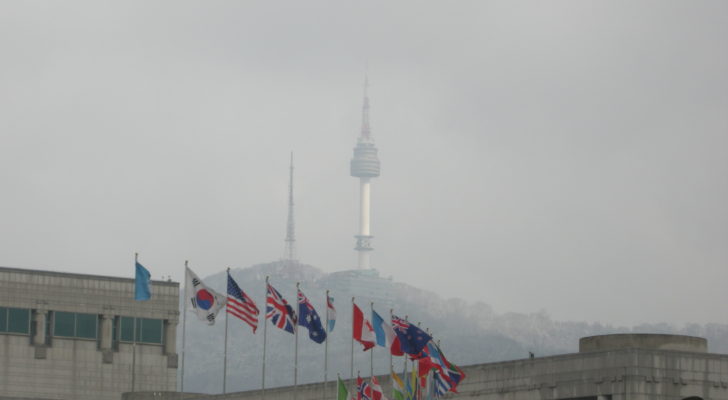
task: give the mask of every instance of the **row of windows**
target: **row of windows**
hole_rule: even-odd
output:
[[[30,330],[30,310],[26,309],[0,307],[0,332],[29,334]]]
[[[163,321],[158,319],[137,318],[127,317],[121,317],[119,322],[120,328],[120,335],[119,339],[124,342],[131,342],[135,341],[145,343],[153,343],[160,344],[162,343]]]
[[[97,339],[98,335],[98,316],[94,314],[89,314],[66,312],[62,312],[58,311],[53,313],[53,336],[92,339]]]
[[[113,342],[133,342],[159,344],[163,344],[163,320],[157,319],[125,317],[116,317],[113,322]],[[55,337],[61,337],[91,339],[98,339],[99,333],[100,319],[97,314],[90,314],[56,311],[50,313],[49,318],[52,323],[52,331],[48,333]],[[7,333],[30,334],[31,327],[30,310],[26,309],[0,307],[0,333]]]

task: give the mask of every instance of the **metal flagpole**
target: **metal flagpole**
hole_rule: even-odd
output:
[[[374,376],[373,373],[373,363],[374,353],[374,349],[376,346],[376,342],[375,344],[370,350],[370,379]],[[374,302],[370,302],[370,308],[371,310],[370,317],[373,321],[373,314],[374,310],[373,306]]]
[[[390,377],[391,379],[391,375],[395,373],[393,362],[393,357],[391,344],[390,343],[389,354],[390,373]],[[390,326],[393,330],[394,327],[392,323],[393,311],[394,310],[390,308]],[[392,393],[392,398],[394,398],[394,385],[393,383],[392,388],[393,388]],[[395,331],[395,335],[392,340],[397,340],[396,333]]]
[[[354,320],[354,313],[355,297],[352,297],[352,326],[351,347],[351,351],[350,374],[350,393],[353,393],[352,387],[354,380],[353,372],[354,368],[354,331],[355,327]]]
[[[180,392],[184,392],[185,363],[185,342],[186,324],[187,306],[188,300],[187,295],[188,275],[187,277],[188,262],[189,261],[185,260],[185,287],[183,312],[183,320],[182,343],[182,349],[181,372],[181,377]]]
[[[411,387],[411,379],[407,376],[407,372],[408,358],[406,352],[404,358],[403,378],[405,379],[405,383],[409,381]],[[405,315],[405,321],[408,321],[408,315]],[[406,390],[406,385],[405,388]]]
[[[267,296],[268,288],[269,276],[266,276],[265,281],[266,285],[265,294],[266,292],[264,304],[266,304],[266,310],[264,316],[263,323],[264,327],[263,332],[264,332],[263,341],[263,354],[262,373],[262,377],[261,398],[265,400],[265,381],[266,363],[265,365],[266,357],[266,353],[267,331]]]
[[[327,377],[328,363],[328,351],[329,329],[329,310],[328,306],[329,290],[326,290],[325,301],[326,312],[326,316],[325,327],[326,337],[324,345],[325,345],[324,366],[324,376],[323,389],[322,400],[326,398]]]
[[[296,400],[297,398],[297,383],[298,361],[298,324],[299,322],[297,317],[293,327],[294,329],[295,342],[294,349],[294,393],[293,398]],[[298,281],[296,284],[296,304],[298,304],[298,294],[300,290],[300,284]],[[300,319],[300,306],[298,316]]]
[[[136,318],[134,315],[133,324],[133,339],[132,352],[133,350],[132,359],[132,380],[131,384],[132,388],[131,392],[135,392],[135,387],[136,357]],[[135,252],[135,269],[138,262],[138,253]]]
[[[228,322],[229,316],[226,308],[225,324],[225,328],[224,351],[224,357],[223,380],[223,394],[227,393],[226,392],[227,365],[227,358],[228,336]],[[227,271],[227,278],[229,281],[230,269],[228,266]],[[227,309],[227,304],[226,307]]]

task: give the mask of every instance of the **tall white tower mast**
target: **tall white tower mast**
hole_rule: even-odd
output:
[[[287,226],[285,242],[285,251],[284,258],[290,263],[295,262],[296,258],[295,233],[294,208],[293,193],[293,173],[294,169],[293,162],[293,153],[291,152],[290,158],[289,181],[288,211]]]
[[[370,179],[380,176],[380,162],[377,155],[377,149],[370,133],[369,114],[368,79],[365,75],[364,96],[361,132],[356,146],[353,150],[353,157],[350,164],[350,171],[351,176],[360,178],[360,227],[359,234],[355,236],[356,240],[356,245],[355,249],[358,253],[358,269],[366,269],[370,268],[370,253],[373,249],[371,245],[372,236],[370,230]]]

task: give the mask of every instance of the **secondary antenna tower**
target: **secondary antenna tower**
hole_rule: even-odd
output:
[[[294,212],[293,187],[293,173],[294,169],[293,162],[293,153],[291,152],[290,158],[289,181],[288,211],[287,226],[286,232],[284,258],[291,263],[296,260],[295,231]]]

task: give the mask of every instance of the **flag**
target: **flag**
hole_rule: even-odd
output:
[[[392,380],[393,394],[394,400],[405,400],[405,393],[404,384],[399,376],[393,371],[391,373]]]
[[[239,287],[228,271],[227,276],[227,301],[226,312],[240,319],[252,327],[253,333],[255,333],[258,325],[258,320],[259,310],[253,300],[239,288]]]
[[[372,322],[374,333],[375,331],[377,345],[390,349],[391,354],[397,356],[401,356],[404,354],[401,349],[399,344],[399,340],[391,326],[384,321],[383,319],[376,311],[372,310]]]
[[[353,304],[353,338],[364,346],[364,352],[375,346],[375,337],[371,323],[366,319],[361,311],[356,304]]]
[[[380,384],[375,376],[372,376],[370,380],[371,382],[371,390],[372,400],[388,400],[384,395]]]
[[[321,344],[326,338],[326,332],[323,327],[318,314],[301,290],[298,290],[297,298],[299,307],[298,318],[298,324],[308,329],[309,333],[309,338],[315,342]]]
[[[266,319],[271,319],[274,325],[281,329],[293,334],[295,332],[296,318],[296,314],[292,308],[276,289],[274,289],[271,284],[267,284],[267,310]]]
[[[226,302],[225,298],[220,294],[205,285],[192,270],[186,267],[186,301],[190,302],[193,309],[201,320],[207,321],[208,325],[213,325],[217,314]]]
[[[410,377],[404,377],[406,378],[405,389],[405,396],[406,400],[411,400],[415,399],[416,395],[416,378],[414,369],[413,367],[412,373]]]
[[[327,318],[327,322],[328,332],[332,332],[334,330],[336,319],[336,311],[333,304],[335,299],[331,296],[327,296],[327,312],[326,316]]]
[[[151,275],[149,271],[143,266],[139,262],[135,262],[135,292],[134,299],[138,301],[142,301],[149,300],[151,297],[150,283]]]
[[[348,391],[345,384],[343,382],[339,376],[338,379],[338,391],[337,400],[349,400],[349,396]]]
[[[395,316],[392,316],[392,322],[393,328],[399,340],[401,350],[406,353],[415,356],[419,355],[422,350],[432,337],[415,325]]]
[[[372,400],[372,390],[369,384],[363,380],[360,376],[357,376],[357,400]]]
[[[447,362],[448,367],[447,372],[451,382],[452,386],[451,391],[457,393],[457,386],[466,376],[462,370],[456,365],[450,362]]]
[[[451,378],[447,374],[448,366],[448,362],[437,345],[430,340],[421,352],[422,357],[418,359],[418,366],[420,369],[420,376],[427,374],[432,369],[436,369],[445,375],[443,377],[448,380]]]
[[[435,397],[440,397],[444,396],[447,392],[451,390],[452,386],[448,380],[444,379],[443,375],[439,371],[435,370],[433,374],[434,388],[434,393]]]

